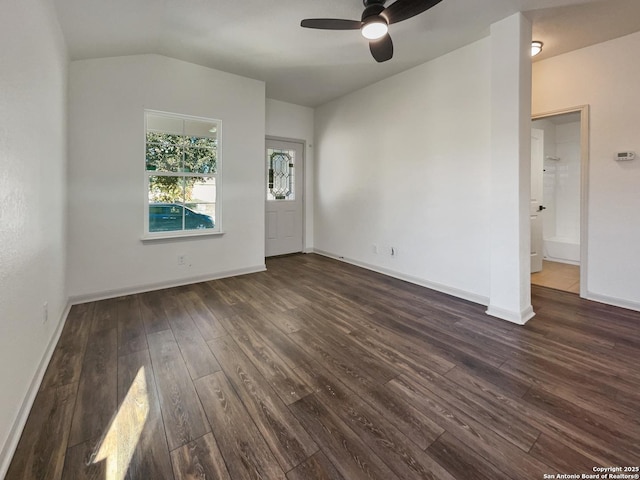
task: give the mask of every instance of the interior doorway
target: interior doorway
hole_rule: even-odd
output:
[[[588,105],[565,110],[536,115],[532,117],[531,208],[531,283],[586,296],[587,288],[587,228],[588,131]]]

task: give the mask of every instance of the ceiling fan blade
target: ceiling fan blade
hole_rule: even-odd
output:
[[[417,15],[431,8],[441,2],[443,0],[397,0],[380,14],[385,17],[389,24],[397,23]]]
[[[363,22],[355,20],[334,19],[322,18],[318,18],[316,19],[305,19],[301,21],[301,27],[331,30],[357,30],[361,28]]]
[[[379,39],[374,41],[370,41],[369,44],[371,53],[375,60],[380,63],[391,59],[393,55],[393,43],[389,34],[387,34]]]

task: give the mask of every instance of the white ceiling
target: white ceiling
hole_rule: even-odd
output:
[[[327,31],[304,29],[299,26],[301,19],[320,17],[359,19],[364,7],[360,0],[53,0],[72,60],[133,54],[156,53],[256,79],[266,81],[267,97],[309,106],[315,106],[430,60],[488,35],[490,24],[522,10],[534,23],[534,38],[546,43],[541,59],[631,33],[640,30],[640,0],[445,0],[427,12],[401,23],[391,25],[390,32],[395,45],[394,59],[379,65],[372,59],[366,42],[357,31]]]

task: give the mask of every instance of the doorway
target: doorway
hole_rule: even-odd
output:
[[[575,108],[532,116],[531,223],[531,283],[586,296],[587,246],[587,227],[588,131],[588,105]]]
[[[266,139],[266,196],[265,253],[266,257],[302,252],[303,246],[304,144],[291,141],[287,141],[276,139]]]

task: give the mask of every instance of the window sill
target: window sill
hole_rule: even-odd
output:
[[[175,240],[188,239],[196,237],[213,236],[219,236],[224,235],[224,231],[215,231],[211,232],[207,231],[196,230],[196,231],[185,233],[187,232],[169,232],[158,234],[146,234],[142,236],[141,240],[143,243],[150,242],[166,240]]]

